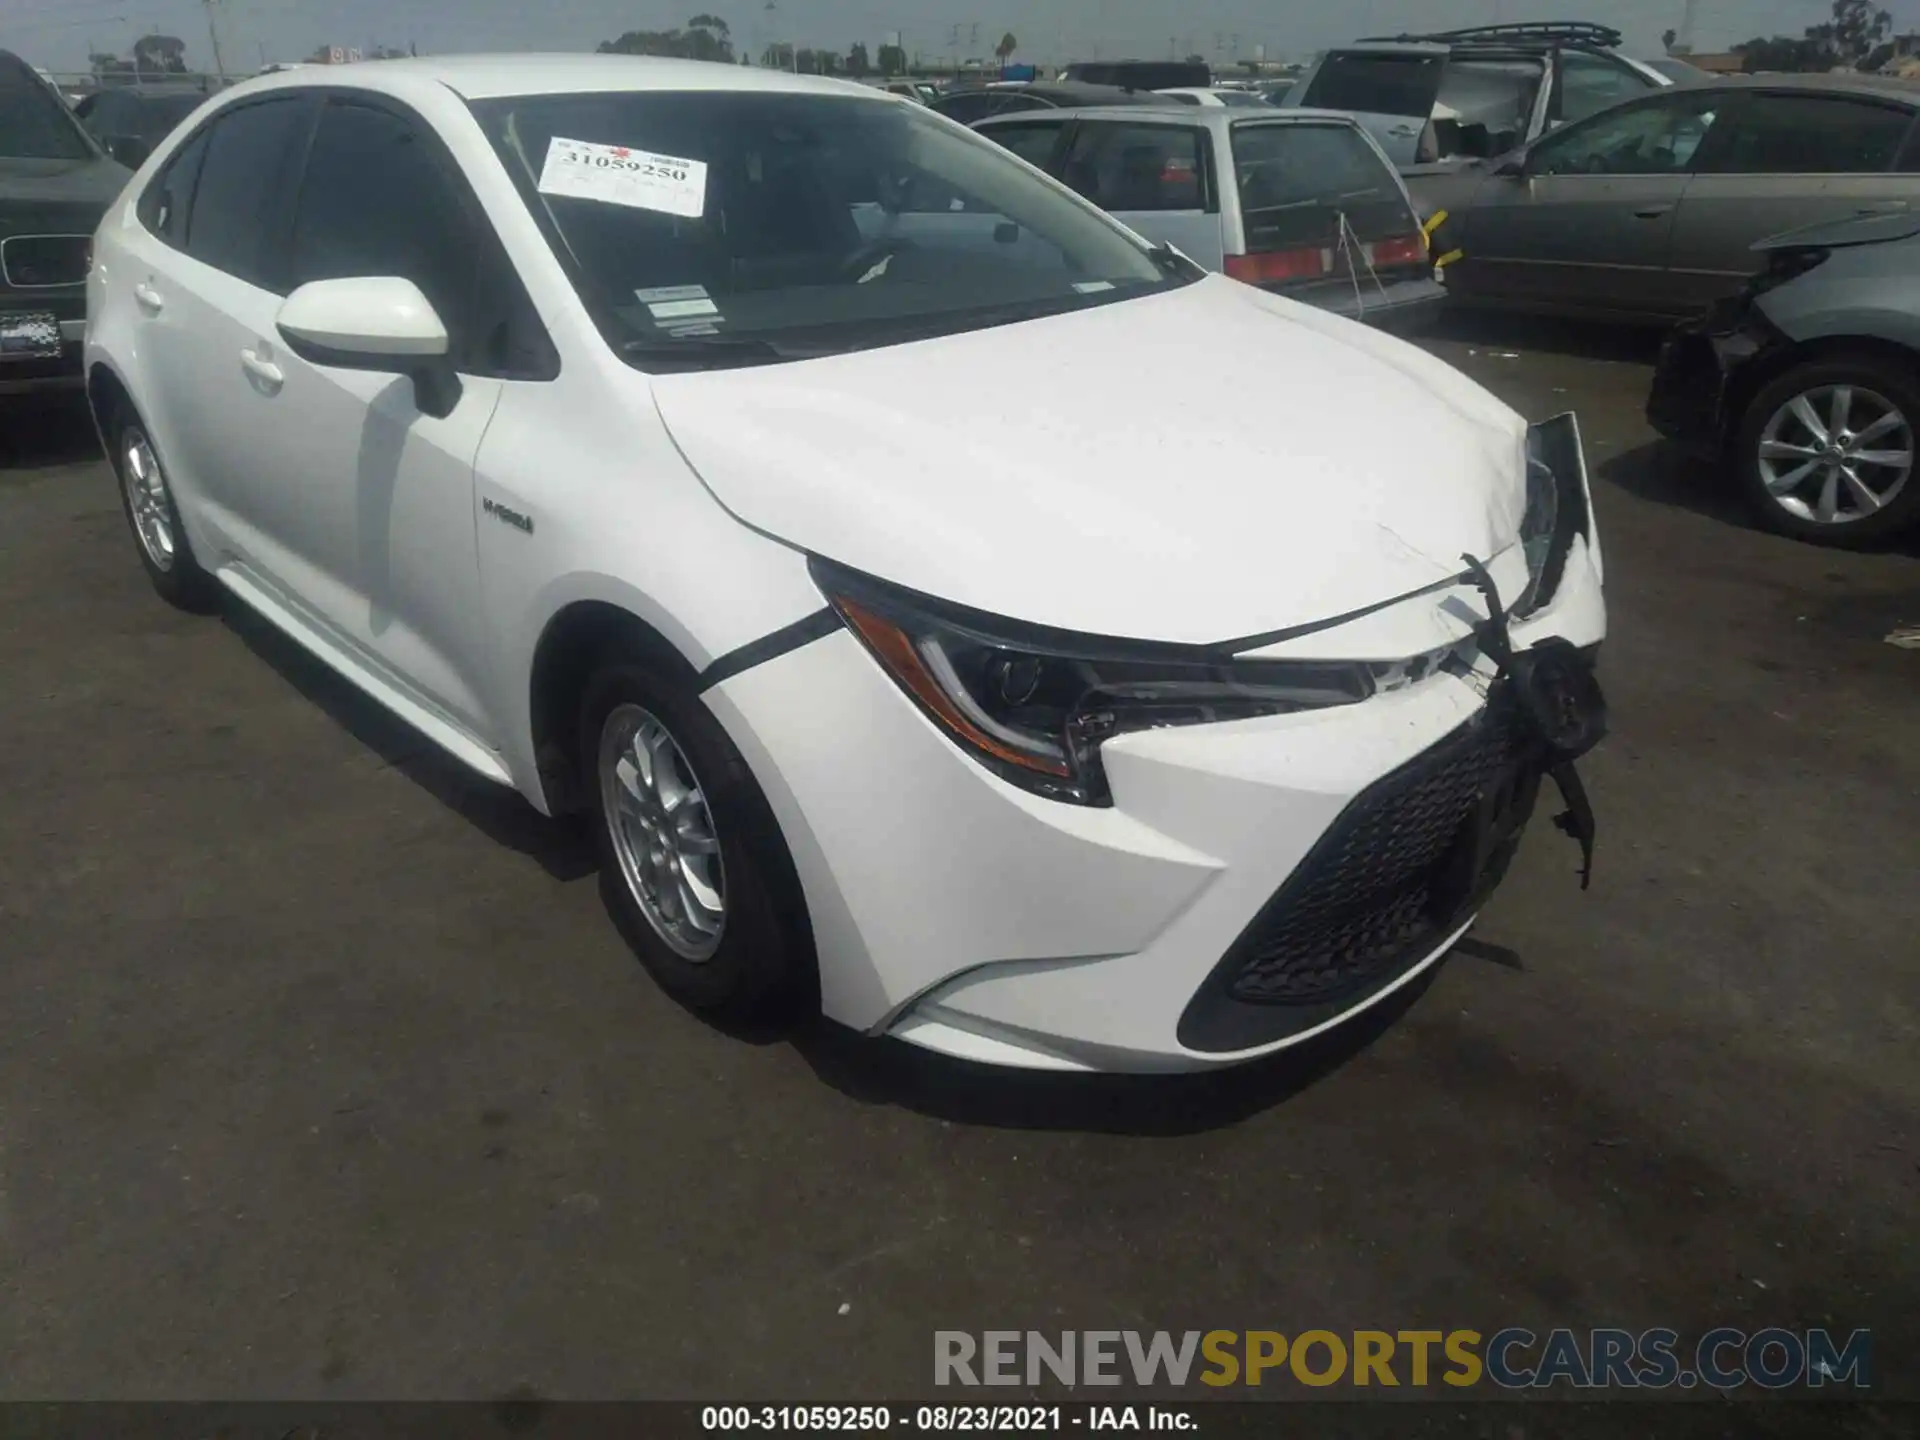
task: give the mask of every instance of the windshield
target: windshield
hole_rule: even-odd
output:
[[[1363,137],[1348,124],[1250,123],[1237,123],[1231,137],[1248,252],[1285,249],[1311,245],[1336,246],[1343,238],[1367,242],[1416,233],[1419,229],[1398,180]]]
[[[59,96],[31,70],[9,57],[0,57],[0,157],[30,159],[85,160],[93,155],[77,123],[73,120]]]
[[[1185,283],[1200,273],[1169,254],[1148,251],[1105,217],[984,140],[954,128],[919,106],[887,99],[753,90],[533,96],[478,102],[473,108],[610,343],[639,368],[753,363],[858,349],[1108,303]]]

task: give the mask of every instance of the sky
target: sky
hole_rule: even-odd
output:
[[[1199,53],[1215,59],[1251,58],[1262,44],[1269,58],[1306,59],[1330,45],[1364,35],[1509,20],[1602,16],[1622,30],[1632,53],[1658,54],[1661,31],[1679,25],[1686,0],[1597,0],[1584,6],[1511,0],[1350,0],[1305,4],[1297,0],[775,0],[613,0],[346,0],[0,0],[0,44],[52,71],[83,70],[91,47],[125,53],[141,33],[169,33],[185,41],[191,66],[213,69],[208,14],[211,10],[227,69],[253,71],[264,61],[301,60],[321,46],[418,45],[420,51],[586,50],[627,30],[672,28],[708,4],[755,51],[776,39],[843,51],[857,39],[875,48],[896,30],[907,49],[933,61],[954,54],[986,57],[1005,30],[1021,42],[1015,58],[1052,63],[1071,59]],[[1831,0],[1696,0],[1696,49],[1715,50],[1757,34],[1798,34],[1827,15]],[[1899,31],[1920,26],[1920,0],[1883,0]]]

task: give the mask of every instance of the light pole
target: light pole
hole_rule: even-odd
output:
[[[225,77],[224,64],[221,55],[220,44],[215,21],[214,0],[203,0],[206,13],[209,35],[217,73],[223,81]]]

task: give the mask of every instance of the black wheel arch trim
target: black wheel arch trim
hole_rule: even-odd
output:
[[[823,605],[818,611],[724,654],[712,661],[698,676],[697,693],[703,693],[746,671],[803,647],[842,628],[841,616],[831,606]]]

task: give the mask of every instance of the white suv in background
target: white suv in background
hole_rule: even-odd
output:
[[[226,594],[251,607],[478,774],[592,825],[615,918],[664,988],[702,1011],[816,1004],[844,1025],[980,1060],[1057,1069],[1217,1066],[1292,1045],[1400,988],[1447,952],[1503,870],[1547,774],[1570,795],[1568,826],[1592,838],[1572,764],[1603,722],[1589,657],[1605,633],[1601,564],[1572,417],[1534,427],[1447,365],[1388,337],[1215,275],[1143,242],[1069,190],[928,108],[860,86],[737,67],[607,56],[414,59],[257,78],[221,95],[146,164],[100,226],[88,288],[87,388],[119,476],[141,563],[164,598],[201,607]],[[957,203],[916,213],[902,199],[938,191]]]

